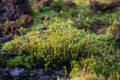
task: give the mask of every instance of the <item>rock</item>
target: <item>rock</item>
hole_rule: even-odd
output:
[[[52,74],[52,78],[55,80],[56,80],[57,76],[56,74]]]
[[[18,56],[18,53],[11,52],[5,51],[0,51],[0,55],[11,56],[11,57]]]
[[[45,76],[45,80],[55,80],[50,76]]]
[[[3,72],[1,66],[0,68],[0,79],[2,79],[2,74]]]
[[[16,68],[12,69],[8,68],[2,69],[4,68],[0,68],[0,80],[2,79],[3,80],[57,80],[57,75],[60,76],[64,76],[64,71],[62,70],[56,70],[58,71],[51,69],[50,69],[46,72],[42,69],[38,69],[30,70],[30,71],[24,68]],[[70,80],[68,78],[65,80]]]
[[[5,80],[13,80],[13,79],[9,72],[9,68],[5,68],[7,69],[3,69],[2,72],[2,79]]]
[[[41,75],[39,76],[44,75],[44,73],[43,69],[39,69],[37,73],[37,75]]]
[[[34,70],[30,71],[30,76],[33,77],[37,75],[38,70]]]
[[[16,79],[28,78],[29,76],[29,71],[23,68],[22,69],[20,68],[14,68],[16,69],[12,69],[9,71],[12,77]]]
[[[29,5],[29,4],[28,0],[1,0],[0,5],[0,23],[3,23],[9,20],[11,21],[15,21],[17,19],[22,15],[32,15],[32,11]]]
[[[14,35],[19,35],[22,33],[18,30],[22,27],[20,26],[25,27],[31,25],[33,22],[33,18],[31,17],[32,13],[32,11],[29,5],[29,4],[28,0],[0,0],[0,43],[1,43],[11,40]]]
[[[90,0],[90,8],[95,10],[95,11],[108,12],[114,11],[117,7],[120,7],[119,4],[120,6],[120,0],[112,0],[112,1],[108,3],[104,3],[97,0]]]
[[[55,75],[56,74],[60,76],[64,76],[65,74],[63,70],[59,70],[61,71],[55,71]]]
[[[14,35],[11,34],[7,35],[3,37],[0,38],[0,43],[2,43],[10,40],[14,37],[12,36]]]
[[[57,79],[57,75],[63,77],[64,75],[64,71],[62,70],[56,70],[58,71],[51,69],[50,69],[46,72],[42,69],[36,69],[28,71],[27,69],[23,68],[16,68],[12,69],[8,68],[2,69],[4,68],[0,68],[0,80],[2,79],[3,80],[56,80]],[[68,78],[65,80],[70,80]]]

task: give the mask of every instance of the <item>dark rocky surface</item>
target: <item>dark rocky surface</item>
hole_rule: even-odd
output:
[[[0,68],[0,80],[13,80],[13,79],[9,72],[9,68],[4,69]]]
[[[14,37],[12,36],[14,35],[10,34],[3,37],[0,37],[0,43],[2,43],[10,40]]]
[[[0,23],[3,23],[8,20],[13,21],[14,21],[20,17],[22,15],[31,15],[32,13],[31,8],[30,8],[28,0],[0,0]]]
[[[16,56],[18,56],[18,53],[5,51],[0,50],[0,55],[11,56],[11,57]]]
[[[12,69],[8,68],[0,68],[0,80],[57,80],[57,76],[64,77],[65,77],[65,73],[64,70],[58,70],[48,69],[48,71],[46,71],[42,69],[38,69],[28,70],[24,68],[16,68]],[[65,79],[68,80],[70,79]]]
[[[111,0],[111,2],[105,3],[104,3],[99,0],[89,0],[90,2],[90,8],[95,10],[96,11],[106,12],[110,12],[113,11],[111,12],[115,11],[119,6],[120,8],[120,1],[118,0]]]

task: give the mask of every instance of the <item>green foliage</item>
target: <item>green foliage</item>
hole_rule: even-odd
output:
[[[79,52],[82,48],[83,43],[81,39],[82,39],[81,37],[85,35],[85,32],[83,30],[79,31],[76,29],[72,28],[68,28],[60,27],[60,29],[55,29],[53,28],[39,34],[39,32],[31,32],[29,33],[25,36],[17,39],[17,38],[14,40],[10,42],[5,44],[3,48],[3,50],[6,50],[12,52],[26,53],[28,53],[41,59],[45,59],[43,60],[47,63],[45,64],[52,64],[57,63],[57,64],[67,61],[67,60],[76,59],[77,56]]]
[[[95,73],[104,75],[104,76],[106,79],[111,76],[115,78],[116,80],[117,78],[117,74],[118,76],[120,71],[119,68],[120,65],[119,64],[119,59],[112,55],[108,54],[104,54],[100,57],[96,56],[98,57],[91,57],[86,59],[82,61],[82,65],[84,65],[83,68],[85,71],[86,72],[95,72]]]
[[[81,69],[80,63],[77,62],[79,61],[72,61],[71,64],[72,67],[72,71],[70,73],[70,77],[73,77],[76,73],[80,72],[82,68]]]
[[[100,25],[102,27],[100,28],[107,27],[112,26],[112,25],[114,21],[119,22],[120,12],[119,10],[115,12],[108,13],[96,12],[92,10],[90,10],[88,2],[88,0],[83,0],[85,1],[79,0],[80,1],[76,0],[74,1],[77,5],[77,7],[76,8],[72,8],[67,6],[64,4],[64,0],[56,0],[58,1],[54,1],[50,6],[43,7],[39,7],[37,12],[34,13],[35,19],[35,23],[32,28],[35,30],[37,27],[37,30],[42,27],[47,26],[49,27],[49,24],[51,24],[55,22],[56,22],[56,20],[60,22],[61,20],[64,21],[70,20],[74,23],[74,27],[78,28],[79,29],[85,29],[87,31],[93,32],[92,31],[91,29],[94,28],[95,23],[96,25]],[[48,17],[51,19],[49,20],[40,20],[41,17]],[[59,10],[60,8],[60,12]],[[56,11],[57,10],[59,11]]]
[[[7,60],[7,66],[10,67],[14,68],[15,67],[25,67],[29,69],[31,69],[37,66],[36,65],[34,62],[35,62],[33,57],[32,56],[28,56],[22,55],[24,56],[18,56],[12,59]]]

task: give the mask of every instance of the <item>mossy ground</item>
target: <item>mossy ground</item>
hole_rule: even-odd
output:
[[[48,68],[46,67],[61,68],[68,68],[71,70],[70,75],[70,77],[74,77],[73,76],[85,79],[86,80],[98,80],[108,79],[108,77],[110,77],[109,79],[116,78],[114,79],[119,80],[120,74],[120,58],[116,58],[116,56],[120,55],[120,46],[116,43],[114,39],[115,33],[119,30],[120,26],[120,11],[118,8],[116,11],[108,13],[99,12],[95,12],[95,11],[90,9],[88,0],[75,0],[73,1],[77,4],[75,8],[73,7],[68,6],[64,4],[64,0],[56,0],[49,6],[36,8],[32,7],[33,11],[34,24],[29,28],[27,28],[31,30],[26,35],[22,36],[15,37],[15,39],[9,42],[7,42],[1,46],[3,50],[6,50],[12,52],[17,52],[21,55],[20,56],[10,59],[9,59],[5,62],[8,67],[25,67],[29,68],[42,67]],[[81,76],[82,72],[86,74],[87,78]],[[97,76],[102,75],[101,79]],[[30,5],[32,2],[32,0],[30,0]],[[107,2],[109,1],[107,0],[102,0]],[[80,76],[75,76],[75,75],[79,75]],[[91,78],[87,77],[91,76]],[[95,28],[98,27],[97,29]]]

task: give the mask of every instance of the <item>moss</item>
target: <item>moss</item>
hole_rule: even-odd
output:
[[[16,67],[24,67],[28,69],[30,69],[35,68],[37,64],[35,63],[34,58],[35,57],[23,55],[22,56],[18,56],[10,59],[8,60],[7,60],[6,64],[7,62],[7,67],[15,68]]]
[[[22,56],[19,56],[15,58],[8,60],[6,64],[10,67],[15,67],[17,66],[31,68],[39,66],[39,67],[43,66],[46,68],[50,67],[59,68],[66,66],[68,70],[69,67],[70,69],[70,77],[75,76],[78,72],[78,75],[84,73],[85,73],[85,77],[93,76],[92,77],[94,78],[88,78],[91,79],[99,79],[103,80],[112,77],[116,79],[119,77],[120,71],[119,67],[120,59],[115,57],[119,55],[120,55],[120,52],[118,44],[114,40],[114,36],[119,29],[119,25],[120,19],[119,21],[120,14],[119,16],[120,11],[119,10],[114,12],[108,13],[99,12],[91,11],[89,7],[88,8],[89,3],[88,0],[74,0],[73,2],[77,3],[75,8],[65,5],[63,0],[55,0],[51,5],[43,7],[34,8],[33,10],[33,14],[34,22],[31,28],[32,31],[27,32],[27,34],[16,37],[11,41],[7,42],[3,45],[2,50],[6,50],[12,52],[17,52],[18,54],[22,54]],[[94,30],[97,26],[98,28],[94,34]],[[26,61],[25,64],[22,62]],[[24,31],[22,30],[22,28],[20,32]],[[107,0],[102,0],[105,1],[109,1]],[[99,75],[100,73],[100,77],[98,77]],[[34,63],[34,65],[31,64]]]

